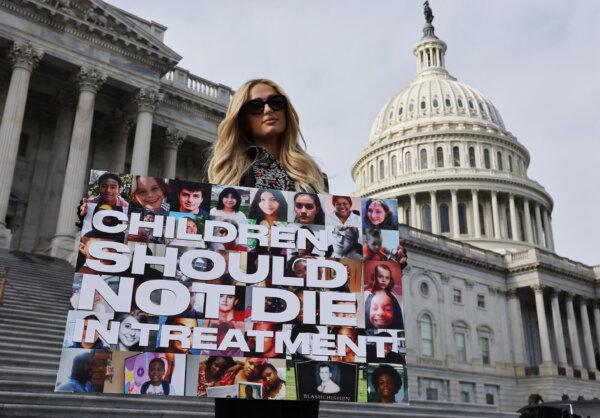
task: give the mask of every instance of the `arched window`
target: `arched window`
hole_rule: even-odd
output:
[[[469,147],[469,165],[471,168],[475,168],[476,167],[475,150],[473,146]]]
[[[403,111],[403,107],[401,106],[400,105],[398,112],[399,117],[401,114],[402,116]]]
[[[458,107],[462,109],[463,107],[463,102],[461,98],[459,98],[458,97],[457,102]]]
[[[430,206],[426,204],[426,205],[422,206],[422,229],[429,232],[432,232],[431,211],[431,210]]]
[[[443,148],[441,147],[437,147],[436,152],[436,163],[437,167],[443,167],[444,165],[444,159]]]
[[[503,171],[503,163],[502,154],[499,150],[497,153],[497,167],[499,171]]]
[[[372,183],[374,182],[375,174],[375,169],[373,165],[371,165],[370,168],[370,182]]]
[[[385,175],[384,162],[385,161],[381,160],[379,162],[379,177],[380,179],[384,178]]]
[[[391,158],[391,172],[392,176],[397,176],[397,156],[395,155],[394,154]]]
[[[421,169],[426,169],[428,168],[427,159],[427,153],[426,149],[421,149],[420,152],[420,163]]]
[[[460,151],[458,146],[454,146],[453,149],[453,166],[456,167],[460,167]]]
[[[490,169],[491,167],[490,158],[490,154],[488,148],[484,149],[484,166],[486,169]]]
[[[449,233],[450,231],[449,214],[448,205],[444,203],[440,205],[439,217],[440,215],[440,228],[442,233]]]
[[[451,101],[448,97],[447,99],[446,97],[445,102],[446,107],[450,108],[451,106]]]
[[[480,234],[483,236],[485,236],[485,219],[484,208],[482,204],[479,204],[479,209],[480,229]]]
[[[422,314],[419,320],[420,335],[421,349],[421,355],[427,357],[433,357],[434,353],[433,338],[433,325],[431,316],[426,313]]]
[[[513,166],[512,157],[511,155],[508,155],[508,162],[509,170],[512,174],[513,170]]]
[[[420,106],[422,110],[426,109],[426,103],[423,99],[423,101],[421,101]]]
[[[404,162],[406,172],[411,172],[412,170],[411,154],[410,152],[406,152],[405,157],[405,164]]]
[[[459,203],[458,206],[459,231],[460,234],[467,234],[467,224],[466,205],[463,203]]]
[[[470,99],[468,100],[469,108],[473,110],[474,108],[474,104],[472,100]]]

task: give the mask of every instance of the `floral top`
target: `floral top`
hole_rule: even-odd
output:
[[[255,187],[258,188],[291,191],[296,190],[294,182],[283,168],[277,159],[263,148],[261,147],[252,146],[247,149],[248,156],[254,156],[254,160],[251,166],[251,170],[255,180]]]

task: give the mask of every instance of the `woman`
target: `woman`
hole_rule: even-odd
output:
[[[262,372],[267,362],[267,360],[263,358],[246,358],[245,361],[236,361],[234,365],[227,370],[221,378],[221,382],[223,386],[236,384],[239,382],[259,382],[261,378]]]
[[[305,191],[315,193],[328,193],[328,187],[326,179],[316,163],[300,145],[301,135],[298,114],[282,89],[274,82],[263,79],[255,79],[247,82],[237,90],[231,99],[227,113],[218,130],[218,137],[212,149],[212,157],[208,166],[208,181],[213,183],[291,191]],[[273,416],[279,416],[302,408],[306,418],[318,416],[318,402],[296,402],[287,401],[273,403]],[[217,417],[226,417],[238,414],[248,416],[248,401],[229,402],[217,399],[215,403],[215,412]]]
[[[217,207],[210,210],[211,219],[219,218],[224,219],[231,219],[239,224],[248,222],[246,215],[240,211],[241,201],[242,199],[240,193],[235,188],[229,187],[225,187],[221,192],[218,197]]]
[[[207,397],[207,387],[221,386],[220,379],[227,370],[235,364],[231,357],[217,356],[212,356],[200,364],[198,372],[198,381],[197,396],[202,397]]]
[[[364,227],[367,228],[396,229],[397,226],[394,221],[394,213],[385,201],[380,199],[368,199],[365,206],[364,221]]]
[[[147,323],[147,317],[139,315],[135,315],[127,313],[122,313],[115,316],[114,321],[116,322],[120,322],[118,343],[110,348],[113,350],[120,351],[144,351],[139,346],[141,330],[140,323]]]
[[[325,221],[325,215],[319,198],[317,194],[304,192],[295,193],[294,200],[294,214],[295,218],[293,222],[301,224],[312,224],[323,225]]]
[[[169,210],[169,205],[166,201],[166,197],[168,194],[168,189],[167,185],[163,179],[145,176],[134,176],[131,188],[131,211],[141,211],[141,209],[148,209],[153,211],[157,214],[168,214]]]
[[[397,299],[391,292],[384,290],[378,290],[368,295],[365,300],[365,317],[366,329],[404,329],[402,312],[401,307]]]
[[[264,390],[263,397],[266,399],[272,399],[281,400],[285,399],[286,394],[285,389],[285,381],[278,377],[278,373],[275,367],[271,364],[267,363],[262,372],[262,381]]]
[[[256,220],[257,223],[267,226],[271,226],[278,221],[287,221],[287,203],[286,203],[282,193],[276,190],[272,190],[258,189],[250,206],[249,217]]]

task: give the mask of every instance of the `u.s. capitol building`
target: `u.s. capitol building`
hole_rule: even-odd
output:
[[[368,142],[351,168],[357,195],[398,198],[400,220],[410,260],[404,279],[404,297],[410,398],[425,400],[496,404],[502,410],[513,411],[526,403],[530,394],[540,394],[545,400],[560,399],[565,393],[571,399],[600,397],[597,354],[600,346],[600,309],[597,293],[600,266],[590,267],[555,254],[552,227],[553,199],[542,186],[527,176],[530,156],[526,148],[506,127],[497,109],[487,97],[450,74],[445,65],[447,44],[437,37],[427,13],[423,35],[412,51],[416,59],[416,77],[384,105],[374,121]]]

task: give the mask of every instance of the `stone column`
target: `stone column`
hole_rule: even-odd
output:
[[[60,202],[66,167],[73,124],[75,113],[75,103],[76,97],[74,91],[69,91],[61,90],[58,95],[58,111],[52,144],[51,153],[43,197],[44,207],[44,215],[40,221],[39,237],[34,252],[48,255],[50,252],[50,244],[56,230],[56,223],[58,216]]]
[[[541,367],[552,365],[552,359],[549,338],[548,329],[543,296],[544,286],[538,284],[532,286],[535,296],[536,310],[541,350],[542,362]]]
[[[546,246],[549,250],[554,251],[554,243],[552,235],[551,230],[550,222],[548,214],[548,210],[544,209],[542,212],[543,227],[544,227],[546,242]]]
[[[540,247],[545,247],[544,237],[544,233],[542,225],[540,206],[540,204],[536,202],[534,209],[536,228],[538,240],[537,245],[542,246]]]
[[[582,297],[579,300],[580,313],[584,338],[584,349],[588,366],[588,370],[595,373],[597,372],[595,361],[593,341],[592,340],[591,331],[587,306],[587,300]]]
[[[411,192],[410,197],[410,226],[415,227],[417,227],[417,211],[416,194]]]
[[[162,94],[155,90],[142,88],[138,93],[136,100],[138,107],[138,111],[136,128],[132,158],[131,170],[131,174],[143,175],[147,175],[149,163],[150,150],[153,116],[154,112],[162,99]]]
[[[41,58],[43,53],[29,44],[15,43],[8,55],[12,65],[12,72],[0,125],[0,248],[10,248],[11,232],[6,226],[5,221],[9,203],[20,138],[21,134],[28,92],[30,78],[33,70]]]
[[[529,202],[529,200],[525,198],[523,200],[523,207],[525,220],[525,239],[528,243],[532,244],[534,243],[533,236],[531,218]]]
[[[127,149],[127,145],[130,129],[132,127],[133,123],[129,115],[121,110],[115,111],[114,120],[113,142],[112,149],[113,157],[111,160],[110,171],[114,173],[125,173],[125,168]]]
[[[172,179],[176,178],[177,155],[179,147],[183,144],[186,134],[183,132],[173,127],[168,127],[165,138],[164,147],[162,166],[162,177]]]
[[[500,230],[500,226],[498,206],[497,192],[495,191],[491,191],[492,212],[492,216],[494,233],[494,238],[496,239],[500,239],[501,237]]]
[[[69,154],[66,169],[55,236],[52,241],[50,253],[52,257],[67,258],[72,254],[74,246],[75,227],[74,225],[77,205],[83,196],[93,119],[96,94],[106,79],[106,75],[95,69],[83,67],[80,71],[78,77],[79,95],[71,139]]]
[[[472,190],[472,195],[473,217],[473,221],[475,232],[474,236],[476,237],[474,238],[481,238],[481,229],[480,218],[478,198],[478,191],[476,190]]]
[[[526,364],[524,346],[523,318],[521,312],[521,307],[517,289],[511,289],[507,292],[508,300],[509,326],[511,335],[515,367],[518,377],[524,376],[524,369]]]
[[[451,213],[452,219],[452,234],[454,238],[458,238],[460,236],[460,232],[458,212],[457,190],[453,189],[455,190],[451,190]]]
[[[567,368],[568,366],[562,324],[559,301],[559,290],[555,289],[551,289],[551,298],[552,318],[553,322],[554,334],[556,342],[558,361],[558,366],[560,367]]]
[[[573,364],[573,368],[578,370],[582,370],[582,365],[581,352],[579,344],[579,339],[577,333],[577,327],[573,305],[573,294],[567,291],[565,302],[566,300],[567,319],[569,338],[572,352]]]
[[[593,302],[593,308],[594,322],[596,334],[596,338],[598,347],[600,347],[600,305],[599,301],[595,300]]]
[[[519,233],[520,233],[519,229],[517,225],[516,213],[514,196],[513,194],[509,194],[509,206],[510,222],[512,234],[512,239],[516,241],[520,240]]]
[[[432,232],[435,234],[440,234],[440,228],[438,208],[437,200],[436,191],[430,191],[430,198],[431,216],[431,220]]]

